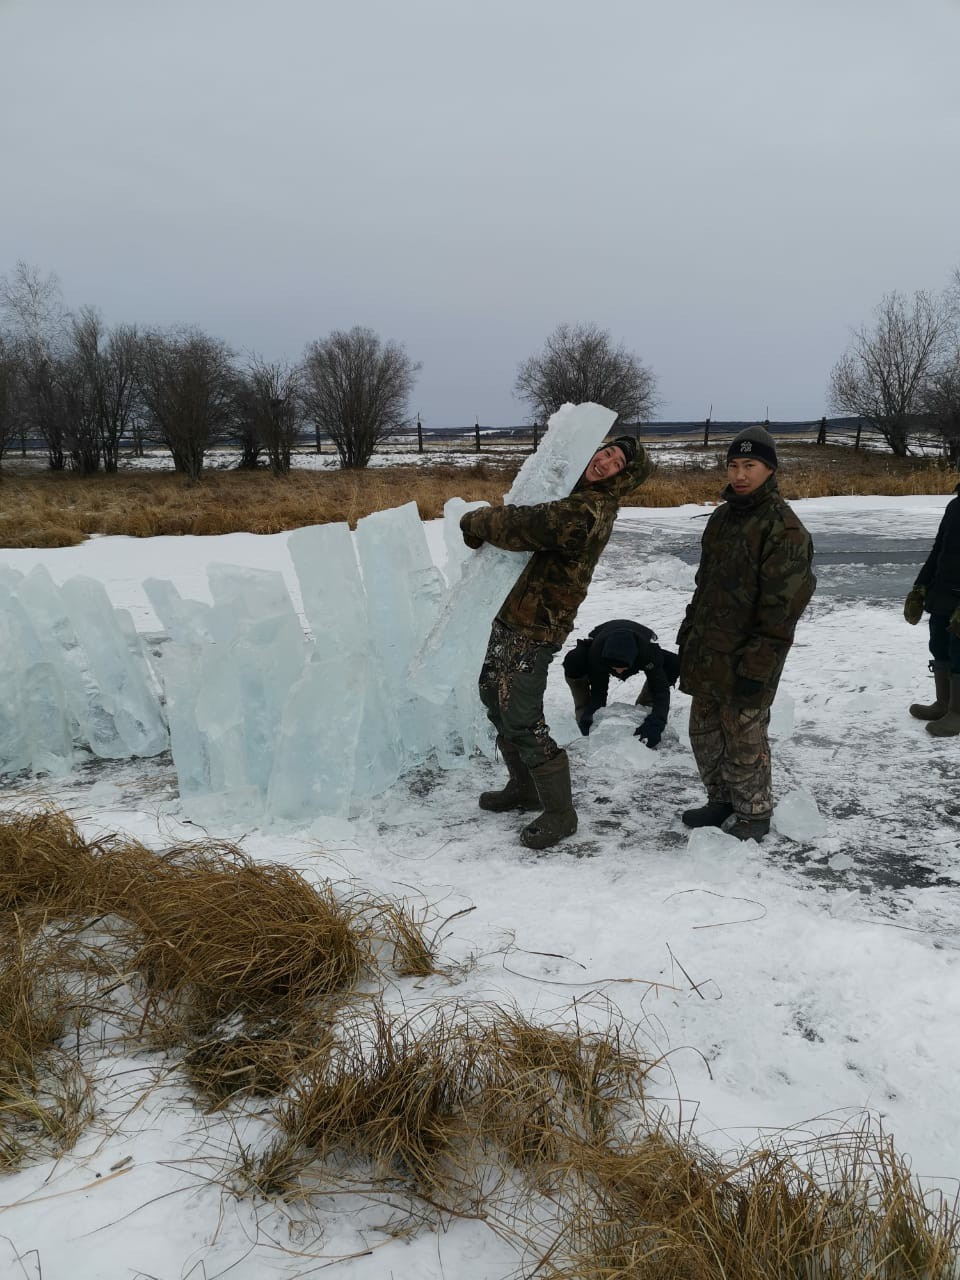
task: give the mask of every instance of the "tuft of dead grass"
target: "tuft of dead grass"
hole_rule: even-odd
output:
[[[938,1195],[926,1198],[889,1139],[866,1126],[800,1145],[783,1134],[774,1146],[742,1154],[732,1165],[679,1136],[655,1129],[619,1151],[585,1146],[566,1167],[564,1187],[570,1209],[542,1264],[541,1274],[553,1280],[727,1280],[732,1276],[755,1280],[951,1280],[960,1261],[960,1225],[955,1208]]]
[[[60,1155],[72,1146],[92,1114],[91,1090],[78,1060],[61,1047],[74,1015],[67,979],[78,963],[73,943],[45,935],[15,916],[0,940],[0,1170],[12,1171],[30,1159]]]
[[[99,871],[101,846],[84,841],[73,822],[63,813],[55,810],[42,810],[35,812],[12,811],[0,813],[0,913],[30,909],[41,910],[50,917],[63,918],[78,914],[99,915]]]
[[[140,859],[113,908],[125,921],[134,944],[133,966],[142,976],[150,995],[149,1017],[170,1029],[181,1024],[195,1034],[235,1014],[251,1021],[290,1017],[355,984],[367,960],[366,939],[354,926],[356,911],[336,898],[330,886],[315,887],[293,868],[253,862],[232,844],[209,842],[176,847],[161,858]]]

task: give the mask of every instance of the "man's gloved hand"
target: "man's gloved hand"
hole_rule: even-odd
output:
[[[903,613],[905,619],[910,625],[915,625],[921,620],[923,613],[923,607],[926,591],[925,586],[914,586],[908,594],[904,602]]]
[[[958,606],[951,615],[948,624],[948,630],[956,637],[960,638],[960,606]]]
[[[593,723],[594,715],[592,711],[586,710],[578,717],[577,722],[580,733],[584,736],[588,736]]]
[[[648,716],[634,732],[634,735],[641,739],[647,747],[652,749],[658,746],[661,740],[663,728],[661,721],[653,716]]]
[[[755,699],[764,690],[764,682],[747,676],[737,675],[734,684],[734,701]]]
[[[459,523],[464,543],[471,549],[478,549],[484,545],[485,539],[479,534],[473,531],[472,526],[474,522],[473,518],[476,513],[471,511],[465,513],[461,518]]]

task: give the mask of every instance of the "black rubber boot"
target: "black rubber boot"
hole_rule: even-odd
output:
[[[503,789],[487,791],[480,794],[478,803],[480,808],[488,811],[501,812],[516,810],[532,810],[538,806],[539,800],[537,789],[530,770],[523,763],[517,750],[512,743],[498,735],[497,745],[509,772],[509,778]]]
[[[733,805],[727,802],[710,801],[706,805],[682,812],[681,819],[684,825],[691,828],[710,827],[720,827],[724,821],[734,813]]]
[[[946,714],[949,708],[950,688],[950,674],[948,662],[931,661],[928,666],[934,676],[935,684],[935,701],[930,704],[912,704],[909,708],[910,715],[921,720],[937,720]]]
[[[521,842],[528,847],[539,850],[552,846],[562,839],[576,832],[578,823],[577,815],[572,802],[571,784],[568,758],[565,751],[561,751],[544,764],[531,771],[544,811],[521,831]]]
[[[932,721],[925,726],[928,734],[937,737],[951,737],[960,735],[960,675],[954,674],[949,677],[949,683],[950,692],[948,709],[944,715],[938,719]]]
[[[727,833],[737,839],[743,841],[750,839],[761,841],[770,831],[770,818],[746,818],[738,817],[736,821],[727,829]]]

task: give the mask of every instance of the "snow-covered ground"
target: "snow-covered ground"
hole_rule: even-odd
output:
[[[825,834],[794,838],[775,832],[760,845],[683,829],[678,812],[702,797],[686,734],[687,698],[676,694],[663,744],[653,753],[634,738],[636,681],[618,687],[588,740],[577,735],[558,661],[551,671],[546,703],[549,722],[570,751],[581,824],[577,836],[538,856],[519,845],[517,816],[480,813],[474,796],[501,776],[498,765],[480,760],[448,773],[427,768],[403,779],[354,822],[320,822],[298,835],[217,830],[210,835],[239,837],[249,854],[422,903],[440,920],[473,907],[444,928],[442,952],[454,976],[399,982],[390,997],[412,1009],[448,999],[512,1001],[536,1018],[555,1020],[576,1000],[613,1002],[669,1067],[661,1096],[701,1139],[725,1151],[750,1141],[765,1127],[836,1127],[868,1110],[911,1158],[916,1174],[954,1195],[960,1170],[956,1073],[960,1040],[960,739],[933,740],[906,712],[910,701],[931,696],[925,626],[906,626],[900,602],[932,542],[947,497],[811,499],[794,504],[818,545],[819,589],[799,628],[775,711],[775,794],[778,802],[801,789],[816,798]],[[507,1243],[477,1222],[455,1221],[446,1231],[396,1239],[377,1228],[391,1216],[382,1204],[325,1198],[312,1210],[238,1200],[216,1180],[240,1143],[263,1141],[264,1123],[198,1114],[175,1075],[147,1091],[161,1069],[155,1056],[130,1054],[101,1063],[97,1117],[73,1153],[3,1179],[0,1274],[71,1280],[148,1276],[164,1280],[306,1276],[332,1261],[335,1275],[493,1280],[510,1274],[518,1260]],[[208,600],[204,570],[214,560],[281,569],[296,592],[285,536],[232,535],[216,538],[94,539],[76,548],[0,551],[0,563],[24,570],[42,561],[58,582],[80,572],[98,578],[147,634],[158,627],[140,584],[149,576],[167,577],[187,596]],[[706,507],[623,511],[570,641],[609,617],[632,617],[654,627],[671,644],[690,593]],[[19,779],[3,792],[6,805],[55,800],[89,833],[120,830],[158,847],[198,833],[181,821],[172,766],[163,758],[129,764],[86,763],[65,780]],[[440,555],[439,529],[430,526],[431,544]]]

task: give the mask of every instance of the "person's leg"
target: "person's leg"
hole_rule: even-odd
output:
[[[500,682],[498,690],[498,705],[502,735],[515,746],[524,764],[530,769],[535,769],[559,753],[560,749],[550,734],[544,718],[543,702],[549,667],[557,650],[552,646],[540,644],[504,627],[505,637]]]
[[[582,639],[576,642],[575,647],[566,654],[563,660],[563,666],[565,679],[574,701],[574,716],[578,721],[589,703],[590,695],[590,687],[588,675],[588,660],[591,643],[589,639]]]
[[[926,732],[935,737],[960,737],[960,639],[949,630],[949,615],[931,615],[931,652],[934,647],[934,619],[937,619],[937,642],[939,651],[943,656],[942,667],[947,706],[943,714],[926,725]],[[940,690],[938,684],[938,702],[940,697]]]
[[[546,849],[577,830],[577,815],[573,806],[568,758],[552,738],[544,718],[543,701],[549,666],[555,654],[554,647],[540,644],[514,633],[509,633],[505,654],[505,679],[500,699],[500,712],[504,735],[517,751],[524,767],[529,768],[543,811],[522,830],[521,839],[524,844],[535,849]]]
[[[948,617],[932,613],[929,616],[929,650],[932,656],[929,666],[935,682],[935,695],[933,703],[915,703],[910,705],[909,714],[918,719],[930,721],[939,719],[945,715],[949,708],[950,692],[950,643],[951,637],[948,627]]]
[[[479,694],[489,719],[497,731],[497,746],[507,767],[509,776],[504,788],[481,792],[478,803],[482,809],[495,812],[535,809],[540,801],[536,786],[529,769],[522,761],[518,747],[509,736],[504,722],[503,707],[508,701],[511,676],[510,663],[514,647],[511,638],[516,635],[495,620],[492,626],[490,638],[479,678]]]
[[[713,700],[695,696],[691,702],[689,728],[691,746],[700,776],[707,793],[707,804],[684,812],[681,817],[684,824],[691,827],[718,826],[733,813],[733,805],[723,770],[725,743],[719,704]]]
[[[722,770],[737,819],[729,832],[739,838],[761,838],[768,832],[772,808],[771,758],[768,737],[770,706],[747,709],[724,705],[720,713],[724,742]]]

